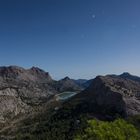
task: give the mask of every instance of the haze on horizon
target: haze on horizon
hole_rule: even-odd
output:
[[[59,79],[68,76],[76,79],[81,78],[85,78],[87,79],[92,78],[97,75],[112,74],[120,74],[126,71],[140,76],[140,67],[139,63],[140,59],[140,8],[140,0],[58,0],[10,0],[0,0],[0,65],[16,65],[28,68],[32,66],[37,66],[49,72],[53,78]]]

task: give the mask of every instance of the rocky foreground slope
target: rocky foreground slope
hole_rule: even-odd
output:
[[[32,69],[27,69],[27,70],[23,68],[15,66],[11,66],[9,67],[0,67],[0,122],[4,122],[8,119],[12,118],[21,113],[27,113],[32,111],[33,110],[33,106],[39,105],[41,103],[47,100],[53,95],[57,93],[57,91],[51,86],[50,86],[53,81],[49,74],[49,73],[46,72],[38,68],[34,67],[30,68]]]

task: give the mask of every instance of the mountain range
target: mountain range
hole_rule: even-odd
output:
[[[140,77],[132,75],[126,72],[120,75],[114,75],[98,76],[95,78],[88,80],[82,79],[76,80],[66,77],[58,81],[52,79],[49,73],[37,67],[33,67],[29,69],[25,69],[21,67],[15,66],[10,66],[6,67],[0,67],[0,138],[3,140],[16,140],[16,133],[25,133],[25,127],[27,123],[29,118],[33,118],[39,116],[44,119],[48,118],[46,122],[49,126],[50,121],[48,122],[51,113],[51,118],[56,118],[53,120],[70,119],[74,120],[77,119],[81,116],[86,114],[90,118],[95,117],[102,120],[113,120],[119,116],[125,118],[136,115],[140,115]],[[66,92],[74,92],[77,94],[71,97],[64,101],[56,100],[56,96]],[[34,124],[40,123],[39,121],[35,121]],[[27,125],[32,128],[30,123]],[[27,122],[24,125],[23,122]],[[27,130],[31,128],[27,128]]]

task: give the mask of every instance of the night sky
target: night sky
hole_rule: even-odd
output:
[[[0,0],[0,65],[17,65],[25,68],[29,68],[33,66],[36,66],[50,72],[54,79],[59,79],[68,76],[72,78],[92,78],[97,75],[112,74],[120,74],[123,72],[128,72],[140,76],[140,0]]]

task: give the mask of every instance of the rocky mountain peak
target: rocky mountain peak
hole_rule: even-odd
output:
[[[131,73],[125,72],[123,74],[119,75],[119,77],[127,79],[132,80],[139,82],[140,82],[140,77],[133,75],[129,74]]]
[[[24,68],[16,66],[9,66],[7,67],[3,66],[5,67],[0,67],[0,75],[6,75],[10,73],[17,74],[24,72],[26,70]]]
[[[128,72],[125,72],[120,75],[121,76],[130,76],[132,75]]]
[[[52,80],[52,79],[48,72],[46,72],[41,69],[36,67],[32,67],[31,69],[25,69],[21,67],[15,66],[9,66],[7,67],[0,67],[0,78],[4,80],[5,80],[9,79],[13,81],[13,80],[16,81],[23,81],[32,82],[30,81],[35,82],[51,82]]]
[[[56,87],[59,92],[70,91],[80,91],[82,89],[74,80],[69,78],[70,77],[66,77],[60,80],[56,83]]]
[[[32,76],[36,76],[41,80],[45,79],[43,80],[47,81],[52,81],[52,79],[50,75],[49,76],[49,72],[45,72],[45,71],[37,67],[32,67],[32,68],[28,70],[30,74],[34,75]]]
[[[68,81],[66,80],[71,80],[68,76],[64,78],[61,80]]]
[[[33,66],[30,70],[37,73],[45,73],[45,71],[37,67],[35,67]]]

